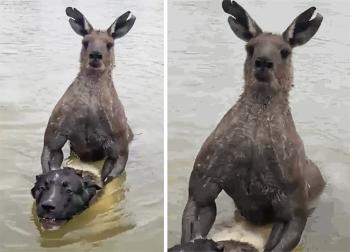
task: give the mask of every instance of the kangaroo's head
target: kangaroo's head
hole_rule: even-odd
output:
[[[247,42],[246,47],[247,55],[245,63],[244,72],[246,89],[254,90],[267,89],[274,92],[283,91],[289,91],[292,85],[293,73],[291,58],[293,48],[304,44],[310,40],[317,31],[322,21],[323,17],[319,14],[312,18],[316,8],[312,7],[308,9],[295,18],[295,19],[281,35],[264,32],[242,7],[235,2],[230,0],[223,0],[222,5],[225,12],[231,15],[228,19],[229,24],[234,33],[241,39]]]
[[[85,70],[93,72],[103,72],[112,69],[114,64],[114,40],[122,37],[128,33],[133,26],[136,19],[129,11],[118,17],[106,31],[95,30],[81,12],[76,9],[71,7],[66,7],[66,14],[70,17],[69,22],[73,30],[79,35],[83,37],[82,43],[81,56],[80,55],[81,70]]]

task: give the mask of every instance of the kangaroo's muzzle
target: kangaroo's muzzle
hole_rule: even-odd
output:
[[[96,51],[92,51],[89,55],[89,65],[94,68],[98,68],[101,67],[102,63],[101,64],[102,58],[102,54],[100,52]]]
[[[255,78],[259,81],[265,82],[269,82],[271,78],[271,73],[270,73],[273,69],[273,62],[267,58],[265,57],[257,57],[254,63],[255,74]]]

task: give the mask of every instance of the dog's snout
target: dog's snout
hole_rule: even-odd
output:
[[[263,68],[272,69],[273,67],[273,62],[269,59],[265,57],[258,57],[255,61],[255,68],[260,69],[265,69]]]
[[[102,54],[100,52],[96,51],[92,51],[89,55],[89,58],[92,59],[102,59]]]
[[[41,206],[45,211],[50,212],[54,211],[55,210],[55,206],[51,203],[53,202],[44,202],[46,203],[42,203]]]

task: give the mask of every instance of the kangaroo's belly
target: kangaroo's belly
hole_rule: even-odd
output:
[[[111,131],[110,127],[102,117],[92,113],[85,117],[79,117],[73,122],[73,126],[68,135],[68,139],[70,142],[71,149],[77,154],[82,161],[94,161],[99,160],[104,158],[105,154],[104,150],[106,145],[111,137]]]
[[[273,221],[275,215],[273,207],[273,201],[284,195],[281,181],[279,179],[268,174],[264,174],[247,167],[236,168],[236,173],[232,176],[227,178],[223,185],[224,191],[234,200],[235,204],[241,215],[253,223],[258,224],[265,224]],[[268,170],[267,173],[271,173]]]
[[[105,154],[104,149],[102,145],[96,146],[86,145],[72,144],[71,142],[70,146],[71,150],[80,158],[80,160],[87,162],[100,160],[104,158],[105,156]]]
[[[218,176],[217,179],[226,193],[233,199],[238,210],[245,218],[254,223],[259,224],[269,223],[274,220],[275,215],[273,205],[274,201],[284,199],[288,189],[287,183],[284,175],[284,171],[289,169],[290,162],[281,161],[280,157],[272,140],[268,138],[254,138],[251,136],[245,136],[241,134],[239,136],[233,135],[233,140],[228,142],[218,141],[222,145],[215,149],[212,155],[209,155],[210,159],[204,159],[201,165],[202,169],[208,176],[213,177]]]

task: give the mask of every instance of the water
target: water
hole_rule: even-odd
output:
[[[163,246],[163,4],[162,0],[113,1],[109,0],[95,1],[67,1],[19,0],[17,1],[0,1],[0,31],[0,154],[1,169],[0,184],[0,251],[36,251],[79,251],[161,251]],[[107,29],[116,18],[130,9],[138,19],[130,33],[116,42],[116,68],[113,75],[116,88],[125,107],[129,122],[135,134],[135,139],[131,145],[126,177],[115,181],[108,186],[101,197],[92,207],[69,223],[58,232],[42,233],[38,230],[32,212],[33,200],[29,194],[35,180],[35,175],[41,172],[40,158],[45,127],[53,107],[77,74],[79,67],[78,61],[82,39],[72,31],[65,13],[65,8],[70,5],[76,7],[84,13],[95,28]]]
[[[348,182],[350,175],[350,122],[349,118],[350,70],[349,60],[350,56],[350,37],[347,31],[350,20],[348,1],[330,1],[318,0],[311,3],[304,1],[266,1],[248,0],[241,3],[264,30],[275,32],[283,32],[297,15],[312,5],[316,6],[319,12],[323,14],[324,20],[316,36],[304,46],[295,49],[293,57],[295,74],[295,86],[291,92],[290,104],[297,129],[303,140],[308,156],[318,164],[328,184],[317,209],[308,221],[302,240],[300,251],[348,251],[350,246],[350,186]],[[227,22],[228,15],[223,12],[220,1],[200,0],[175,0],[169,2],[169,45],[169,97],[168,126],[169,138],[169,176],[168,183],[169,187],[168,206],[169,246],[179,242],[181,234],[181,215],[187,199],[188,181],[195,157],[205,139],[214,128],[227,110],[234,104],[242,90],[243,82],[243,63],[245,58],[244,43],[233,34]],[[218,199],[218,217],[209,236],[213,236],[223,225],[231,224],[234,209],[232,201],[222,193]]]

